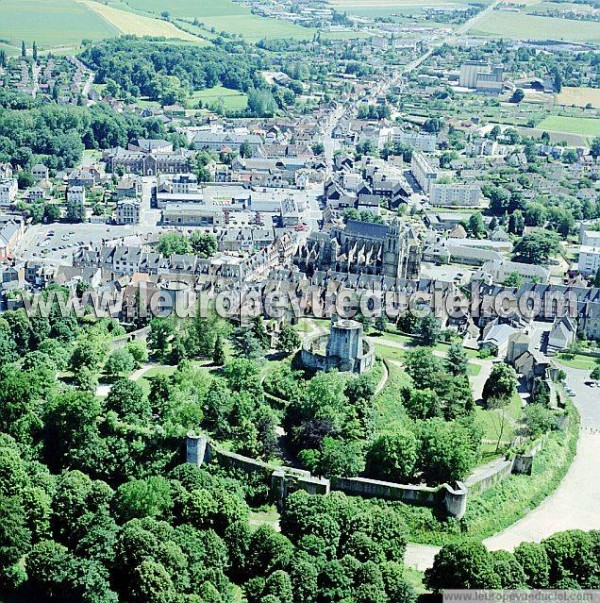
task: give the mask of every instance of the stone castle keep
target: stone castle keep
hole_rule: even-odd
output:
[[[414,233],[410,225],[404,222],[395,222],[388,225],[349,220],[346,225],[333,227],[329,233],[322,232],[312,233],[306,242],[300,244],[294,258],[294,263],[307,272],[318,270],[327,271],[370,274],[403,279],[414,279],[419,277],[422,250],[421,243]]]
[[[332,320],[329,336],[320,334],[307,339],[301,353],[300,359],[303,366],[310,369],[325,371],[335,369],[344,372],[362,373],[371,369],[375,363],[375,351],[373,345],[363,337],[363,329],[361,323],[351,320]]]

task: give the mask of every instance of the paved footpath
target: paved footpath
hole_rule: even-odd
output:
[[[581,415],[582,425],[576,456],[567,474],[557,489],[536,508],[519,521],[501,532],[485,540],[484,544],[492,550],[506,550],[511,551],[522,542],[533,541],[538,542],[557,532],[572,529],[580,529],[585,530],[600,529],[600,392],[585,386],[584,381],[589,378],[588,372],[563,367],[567,374],[567,383],[574,392],[573,400]],[[432,566],[435,555],[440,547],[414,544],[408,544],[405,560],[406,565],[422,571]]]

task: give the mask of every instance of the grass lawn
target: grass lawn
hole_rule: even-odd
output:
[[[492,11],[476,24],[476,28],[470,31],[470,35],[482,35],[492,37],[498,37],[527,40],[560,40],[576,42],[600,42],[600,28],[597,23],[539,16],[529,15],[522,12],[518,14],[498,11]]]
[[[176,366],[165,365],[151,368],[146,372],[136,381],[142,388],[147,395],[150,391],[150,378],[154,377],[160,374],[171,375],[177,370]]]
[[[563,105],[574,105],[584,107],[588,104],[590,104],[595,108],[600,108],[600,88],[578,87],[563,87],[560,93],[556,97],[557,102]]]
[[[370,331],[367,336],[372,337],[376,345],[386,346],[386,340],[399,344],[407,348],[418,347],[422,345],[418,337],[403,334],[395,332],[387,331],[384,335],[376,331]],[[431,349],[446,354],[450,347],[450,343],[441,342]],[[466,353],[469,358],[474,359],[479,357],[479,351],[467,348],[464,348]]]
[[[83,0],[83,4],[88,7],[113,26],[121,33],[126,35],[147,36],[151,36],[180,39],[185,41],[203,44],[209,44],[206,41],[182,30],[170,23],[161,19],[143,16],[139,15],[94,1],[87,1]]]
[[[403,406],[400,401],[400,388],[404,385],[410,383],[410,379],[406,373],[399,367],[389,362],[389,379],[385,387],[376,397],[374,403],[374,413],[373,432],[376,434],[395,432],[398,425],[404,421],[406,414]]]
[[[404,351],[394,347],[387,346],[383,343],[376,343],[375,346],[376,356],[388,360],[394,360],[400,362],[404,362],[405,356]]]
[[[480,373],[482,368],[480,364],[470,363],[468,365],[468,375],[471,376],[478,376]]]
[[[11,0],[1,0],[0,5],[0,38],[20,47],[22,39],[30,46],[35,41],[40,49],[57,46],[78,46],[83,38],[95,40],[118,35],[119,30],[84,4],[73,0]]]
[[[278,529],[280,517],[276,507],[273,504],[273,506],[250,511],[249,522],[250,525],[253,530],[263,525],[269,525],[274,528]]]
[[[483,439],[497,441],[499,437],[502,423],[500,413],[496,410],[487,410],[477,405],[476,412],[476,416],[484,430]],[[519,420],[523,413],[521,397],[515,393],[509,404],[503,409],[506,413],[506,420],[504,426],[504,432],[502,436],[502,444],[510,444],[513,438],[515,429],[514,423]],[[492,445],[493,451],[494,453],[496,445]]]
[[[565,353],[561,353],[554,358],[559,364],[563,364],[571,368],[591,371],[600,365],[600,358],[595,358],[590,356]]]
[[[199,101],[202,101],[205,107],[211,108],[222,104],[224,110],[229,111],[240,111],[246,109],[248,99],[247,95],[239,91],[229,89],[219,85],[213,88],[194,92],[192,96],[188,98],[187,103],[190,108],[196,108]]]
[[[404,577],[407,582],[415,591],[416,595],[421,595],[431,592],[428,591],[423,582],[424,580],[424,573],[416,569],[404,566]]]
[[[600,136],[600,119],[590,118],[584,118],[557,116],[549,116],[536,126],[539,129],[545,130],[549,132],[560,132],[590,136]]]

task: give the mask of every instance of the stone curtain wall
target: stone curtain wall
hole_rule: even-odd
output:
[[[199,467],[213,459],[223,466],[235,467],[250,473],[260,473],[270,482],[273,499],[278,505],[283,505],[286,495],[300,488],[312,494],[327,494],[331,491],[340,491],[346,494],[400,501],[410,504],[441,508],[449,515],[460,519],[466,510],[467,488],[460,482],[453,487],[445,484],[435,488],[419,485],[405,485],[364,478],[334,478],[330,480],[313,476],[307,471],[284,467],[279,467],[222,449],[209,440],[206,436],[189,433],[186,439],[186,461]]]
[[[110,345],[111,351],[122,348],[126,347],[128,343],[138,340],[146,341],[147,337],[150,332],[150,327],[145,327],[115,338],[111,340]]]
[[[521,454],[516,454],[513,458],[500,460],[483,470],[476,471],[467,479],[466,483],[469,493],[474,494],[482,493],[499,483],[503,481],[512,474],[520,474],[531,475],[533,466],[533,461],[538,452],[540,451],[547,440],[547,434],[539,440],[527,451]]]
[[[402,502],[406,504],[436,508],[457,519],[461,519],[466,511],[468,495],[482,493],[507,478],[513,473],[531,475],[534,457],[541,449],[546,440],[547,436],[538,441],[531,449],[510,459],[500,460],[486,468],[476,470],[465,483],[459,482],[453,485],[445,484],[436,487],[400,484],[358,477],[350,478],[334,477],[330,479],[312,476],[308,471],[275,465],[247,457],[222,449],[204,435],[189,433],[186,439],[186,461],[199,467],[213,459],[223,466],[236,468],[247,472],[261,475],[266,483],[270,484],[273,501],[282,507],[288,494],[300,489],[312,494],[327,494],[331,491],[340,491],[348,494],[367,498],[373,497]]]

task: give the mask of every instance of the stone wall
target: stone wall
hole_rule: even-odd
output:
[[[125,347],[131,342],[137,340],[146,341],[147,337],[150,332],[150,327],[145,327],[115,338],[110,341],[110,345],[111,351]]]
[[[223,466],[236,468],[254,474],[262,474],[266,480],[270,480],[272,499],[281,508],[288,494],[298,490],[303,490],[311,494],[327,494],[331,491],[340,491],[350,495],[380,498],[399,501],[409,504],[440,508],[450,515],[459,519],[463,516],[466,509],[467,489],[461,482],[452,487],[446,484],[435,488],[421,485],[406,485],[363,478],[337,478],[329,479],[313,476],[307,471],[283,466],[279,467],[265,462],[247,457],[222,449],[205,436],[189,433],[186,439],[186,461],[199,467],[213,459]]]
[[[512,474],[520,474],[531,475],[533,467],[533,462],[536,455],[540,451],[547,439],[546,435],[538,441],[527,451],[516,455],[509,459],[502,459],[494,463],[489,465],[487,469],[480,469],[470,476],[466,483],[469,494],[478,494],[486,491],[492,487],[508,478]]]
[[[199,467],[213,459],[222,466],[239,469],[248,473],[261,475],[266,483],[270,483],[273,501],[282,506],[287,495],[296,490],[304,490],[311,494],[329,494],[329,480],[322,478],[314,477],[307,471],[286,467],[278,467],[269,463],[237,454],[223,449],[212,442],[204,435],[197,435],[193,433],[189,433],[186,439],[186,461]]]
[[[466,511],[468,495],[481,493],[506,479],[513,473],[531,475],[535,455],[541,450],[546,438],[540,440],[527,451],[516,455],[510,459],[502,459],[484,468],[478,468],[465,483],[458,482],[453,485],[445,484],[435,487],[423,485],[408,485],[357,477],[350,478],[334,477],[330,479],[312,476],[310,472],[289,467],[275,465],[247,457],[222,449],[205,436],[189,433],[186,439],[186,461],[199,467],[213,459],[223,466],[236,468],[254,474],[261,474],[271,488],[272,499],[280,508],[284,506],[287,495],[298,490],[303,490],[311,494],[327,494],[331,491],[340,491],[348,495],[359,496],[367,498],[373,497],[402,502],[406,504],[436,508],[457,519],[461,519]]]
[[[349,495],[355,495],[368,498],[373,497],[402,502],[406,504],[436,508],[442,509],[448,515],[458,519],[462,518],[466,510],[467,496],[468,492],[465,486],[460,481],[453,487],[446,484],[436,487],[431,487],[423,485],[408,485],[363,478],[347,478],[333,477],[331,481],[331,491],[341,491]]]

